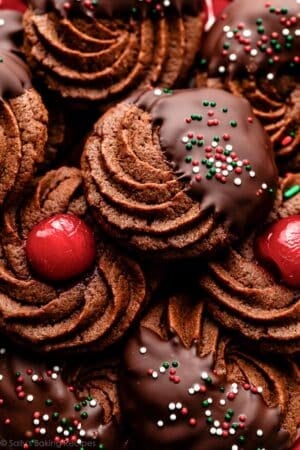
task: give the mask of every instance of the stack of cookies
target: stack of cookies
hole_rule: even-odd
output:
[[[299,442],[300,428],[300,4],[299,0],[233,1],[205,34],[206,11],[203,0],[29,0],[25,14],[10,10],[0,11],[0,368],[0,446],[7,449],[66,448],[105,450],[291,450]]]

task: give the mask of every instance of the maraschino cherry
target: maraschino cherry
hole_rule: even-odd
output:
[[[292,450],[300,450],[300,437],[296,442],[292,448]]]
[[[281,219],[274,223],[257,239],[256,244],[257,255],[259,259],[271,265],[276,267],[280,274],[282,281],[292,288],[300,288],[300,215],[294,215],[289,217]]]
[[[42,221],[33,227],[28,236],[26,244],[26,252],[28,260],[33,270],[41,277],[46,280],[55,281],[67,280],[77,276],[83,273],[91,267],[96,255],[96,247],[94,237],[92,231],[81,219],[74,215],[68,214],[57,214]]]

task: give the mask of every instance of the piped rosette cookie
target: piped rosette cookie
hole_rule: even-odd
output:
[[[287,0],[253,1],[241,0],[232,2],[220,15],[203,43],[198,80],[198,86],[222,87],[237,95],[245,97],[250,101],[256,116],[260,119],[271,138],[279,167],[299,172],[300,166],[299,150],[300,146],[300,90],[299,81],[300,59],[300,16],[298,0]]]
[[[147,292],[145,276],[139,264],[123,254],[114,246],[109,243],[102,234],[95,231],[87,213],[87,207],[82,191],[82,177],[78,169],[63,167],[57,170],[51,171],[37,181],[33,191],[24,198],[19,197],[15,202],[6,206],[1,229],[0,292],[0,328],[13,339],[37,351],[99,350],[113,343],[123,335],[138,314],[145,301]]]
[[[263,218],[272,206],[277,184],[277,175],[270,142],[267,135],[253,113],[247,101],[221,90],[203,89],[173,91],[156,88],[136,95],[106,112],[95,125],[93,131],[86,142],[82,159],[82,167],[87,200],[96,219],[106,232],[123,244],[149,257],[182,258],[211,254],[218,247],[225,246],[235,239],[242,236],[255,223]]]
[[[200,275],[199,280],[200,284],[207,293],[207,307],[213,314],[215,319],[221,322],[225,326],[236,330],[268,351],[276,351],[288,353],[297,353],[300,349],[300,181],[300,176],[291,174],[282,180],[275,205],[264,226],[260,225],[256,231],[247,239],[232,247],[217,260],[208,264],[208,271]]]
[[[124,97],[137,88],[160,84],[169,87],[181,85],[190,70],[199,47],[204,23],[203,0],[144,0],[106,0],[96,1],[70,0],[48,1],[29,0],[29,9],[24,16],[25,39],[24,48],[29,63],[35,75],[51,90],[68,100],[77,101],[82,105],[93,102],[108,103]]]
[[[138,448],[149,450],[195,450],[201,448],[208,450],[249,450],[266,448],[279,450],[288,449],[296,439],[297,429],[300,420],[298,407],[300,391],[292,363],[279,361],[277,366],[271,361],[249,353],[243,344],[235,342],[229,335],[224,334],[207,314],[203,302],[196,293],[183,292],[164,299],[152,308],[134,335],[130,337],[125,347],[120,388],[121,405],[128,421],[128,426]]]
[[[1,402],[0,415],[2,443],[6,442],[5,447],[9,450],[16,448],[22,448],[27,449],[37,447],[48,449],[59,447],[78,448],[94,447],[100,450],[120,450],[125,449],[126,443],[121,426],[118,396],[116,387],[117,383],[117,361],[102,358],[100,362],[95,363],[85,360],[67,363],[49,358],[42,357],[38,360],[29,353],[25,355],[13,347],[6,344],[5,339],[1,336],[0,359],[0,369],[1,377],[0,392]]]
[[[31,77],[27,66],[20,57],[17,50],[17,42],[21,33],[21,21],[19,13],[7,10],[0,13],[1,24],[0,29],[0,144],[0,205],[4,202],[7,196],[13,192],[20,193],[31,180],[39,164],[43,161],[45,145],[47,140],[47,126],[48,116],[42,100],[31,84]]]

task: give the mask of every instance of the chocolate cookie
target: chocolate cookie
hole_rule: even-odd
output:
[[[268,219],[266,231],[260,226],[255,233],[238,245],[234,246],[216,261],[209,263],[208,272],[200,275],[199,280],[200,284],[208,294],[207,308],[213,313],[214,317],[227,327],[238,331],[266,349],[288,353],[299,352],[300,348],[300,211],[300,180],[299,175],[289,175],[282,181],[275,206]]]
[[[136,0],[121,1],[111,0],[96,2],[88,2],[81,0],[62,1],[29,0],[30,8],[24,16],[25,38],[24,48],[30,65],[36,76],[51,90],[59,93],[61,97],[83,104],[87,102],[96,102],[107,103],[122,98],[134,89],[151,85],[175,86],[182,85],[193,63],[200,44],[204,21],[203,4],[202,0],[156,1],[152,2]]]
[[[100,225],[111,235],[130,247],[143,252],[147,256],[155,256],[165,258],[181,258],[209,254],[240,236],[265,215],[272,205],[277,182],[277,177],[270,142],[262,127],[253,116],[249,103],[224,91],[210,89],[171,91],[157,88],[131,98],[108,111],[96,124],[86,143],[82,159],[82,165],[87,199]]]
[[[221,86],[234,94],[246,97],[252,105],[255,114],[263,123],[272,140],[279,165],[294,171],[300,170],[300,95],[299,74],[300,52],[300,31],[299,2],[295,0],[273,0],[269,2],[257,1],[239,0],[234,2],[225,9],[209,32],[203,45],[200,72],[198,80],[198,86],[207,85],[211,87]]]
[[[1,445],[10,450],[14,448],[23,449],[38,447],[48,449],[61,447],[80,448],[93,448],[109,450],[125,450],[126,442],[121,430],[119,404],[116,390],[117,378],[117,365],[113,360],[107,361],[103,358],[97,363],[92,363],[86,360],[68,363],[41,357],[38,360],[28,353],[25,357],[20,351],[6,345],[5,339],[1,338],[0,357],[0,367],[1,379],[0,388],[1,406],[0,410],[1,432]]]
[[[8,194],[12,193],[16,194],[20,193],[32,178],[39,164],[43,161],[45,145],[47,140],[47,123],[48,119],[47,112],[39,95],[32,86],[30,74],[26,65],[14,51],[14,42],[10,40],[11,36],[16,34],[15,30],[19,25],[14,14],[5,11],[0,16],[4,23],[0,28],[0,35],[3,39],[0,44],[1,69],[0,74],[0,161],[1,168],[0,177],[0,205],[4,202]],[[3,41],[3,49],[1,46]]]
[[[123,371],[120,385],[121,401],[129,427],[138,444],[138,448],[149,450],[177,450],[181,449],[194,450],[201,448],[208,450],[249,450],[267,448],[271,450],[287,449],[295,439],[299,422],[299,386],[293,366],[279,361],[277,366],[272,362],[249,353],[242,343],[238,343],[223,333],[207,315],[203,303],[197,295],[184,292],[159,302],[150,312],[135,335],[129,339],[124,352]]]
[[[34,191],[25,198],[20,196],[14,203],[7,206],[4,212],[3,225],[1,229],[0,308],[0,328],[18,342],[29,346],[36,351],[101,349],[113,343],[123,335],[137,315],[146,298],[146,283],[144,274],[139,264],[123,254],[106,240],[102,234],[92,233],[93,223],[89,224],[86,204],[81,190],[82,181],[80,170],[63,167],[57,170],[49,172],[37,182]]]

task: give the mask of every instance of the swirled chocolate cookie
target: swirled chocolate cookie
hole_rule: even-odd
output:
[[[210,254],[218,247],[227,244],[242,234],[265,215],[272,205],[277,182],[277,176],[270,142],[262,127],[255,118],[247,101],[220,90],[209,89],[170,91],[157,88],[132,98],[108,111],[96,124],[85,146],[82,163],[87,199],[100,225],[111,235],[127,245],[149,256],[157,256],[165,258],[180,258]]]
[[[13,203],[6,206],[1,229],[0,306],[0,328],[19,343],[28,344],[35,351],[101,349],[111,344],[123,335],[137,315],[146,298],[146,281],[140,265],[111,245],[100,235],[94,234],[88,221],[86,204],[81,190],[82,178],[78,169],[63,167],[57,170],[49,172],[37,182],[34,191],[25,198],[20,197]]]
[[[234,2],[225,9],[209,32],[203,45],[202,56],[198,85],[207,85],[213,87],[220,86],[237,95],[244,96],[249,100],[253,107],[255,114],[263,123],[272,140],[279,165],[288,164],[289,169],[295,171],[300,170],[300,90],[299,81],[300,59],[300,28],[299,5],[298,0],[271,0],[270,2],[258,1],[239,0]]]
[[[0,45],[0,164],[1,168],[0,175],[0,205],[12,191],[16,194],[21,192],[31,179],[34,174],[39,163],[43,162],[45,145],[47,140],[47,124],[48,118],[46,110],[40,97],[31,84],[31,78],[27,66],[17,54],[13,52],[14,44],[10,39],[11,34],[15,34],[14,27],[18,28],[18,22],[13,20],[14,14],[3,14],[4,23],[0,29],[0,34],[3,38],[3,49],[1,40]]]
[[[214,317],[227,327],[234,329],[251,339],[256,343],[263,345],[266,350],[274,350],[289,353],[299,352],[300,348],[300,197],[300,180],[299,175],[289,175],[282,182],[274,208],[267,221],[266,229],[259,229],[251,236],[238,245],[233,247],[216,261],[209,263],[209,271],[200,277],[200,283],[208,295],[208,309],[213,313]]]
[[[296,437],[297,427],[299,423],[299,385],[293,367],[286,362],[276,365],[272,362],[253,355],[245,348],[223,333],[207,315],[202,301],[195,294],[179,293],[153,307],[148,316],[142,321],[140,329],[129,340],[124,351],[123,372],[120,385],[121,401],[129,427],[140,448],[144,450],[195,450],[201,448],[207,450],[250,450],[263,448],[273,450],[288,449]]]
[[[107,361],[102,358],[101,362],[95,363],[88,361],[66,363],[50,359],[32,357],[32,355],[22,355],[20,351],[6,345],[5,340],[1,336],[0,359],[0,372],[1,376],[0,391],[0,399],[1,445],[10,450],[14,448],[23,449],[38,447],[47,449],[64,447],[73,448],[90,448],[110,450],[120,450],[125,449],[126,442],[121,429],[118,396],[116,391],[117,377],[117,365],[113,360]]]
[[[40,78],[47,87],[69,100],[77,100],[81,103],[88,102],[109,102],[122,98],[134,89],[151,85],[175,86],[183,83],[193,63],[200,44],[204,20],[202,0],[150,1],[131,0],[125,1],[113,0],[90,2],[79,0],[62,1],[30,0],[30,8],[24,17],[25,37],[24,49],[31,67],[36,76]]]

